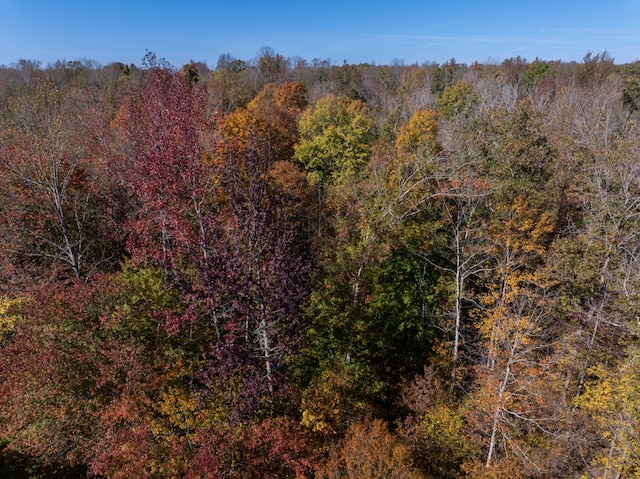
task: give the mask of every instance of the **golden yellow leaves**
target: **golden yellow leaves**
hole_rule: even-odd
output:
[[[590,373],[593,380],[586,389],[584,394],[575,398],[574,403],[583,411],[587,412],[593,420],[600,435],[608,447],[602,449],[598,455],[593,459],[592,464],[599,477],[640,477],[640,437],[638,433],[640,426],[640,394],[638,388],[638,382],[640,375],[638,364],[639,357],[634,355],[622,363],[617,371],[607,370],[603,364],[591,368]]]
[[[511,206],[503,223],[503,229],[504,245],[508,248],[512,249],[515,253],[541,257],[545,252],[546,246],[546,239],[553,231],[555,226],[553,215],[550,211],[538,211],[522,196],[518,196]]]
[[[24,303],[27,300],[23,298],[16,298],[12,299],[6,297],[0,296],[0,345],[9,338],[15,329],[16,325],[20,318],[20,315],[15,313],[15,308]]]
[[[419,154],[434,154],[442,149],[437,139],[439,127],[436,112],[430,109],[416,111],[408,123],[400,128],[396,141],[396,147],[401,155],[410,153]]]

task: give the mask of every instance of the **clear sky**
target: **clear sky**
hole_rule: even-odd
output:
[[[192,60],[204,62],[214,68],[221,53],[245,60],[255,58],[264,45],[287,57],[329,60],[337,64],[366,62],[380,64],[402,61],[407,64],[429,62],[441,63],[454,57],[459,62],[498,62],[517,55],[531,61],[538,57],[544,60],[581,61],[587,52],[600,53],[606,50],[617,64],[640,60],[640,0],[577,1],[549,0],[512,1],[452,0],[388,0],[384,1],[314,0],[287,1],[283,0],[192,0],[188,1],[86,0],[0,0],[0,65],[11,65],[22,59],[41,61],[43,65],[60,60],[94,60],[103,65],[116,61],[139,64],[148,49],[178,67]]]

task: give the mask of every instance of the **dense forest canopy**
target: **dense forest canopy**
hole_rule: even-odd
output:
[[[284,57],[265,47],[252,61],[223,54],[214,69],[193,61],[177,69],[148,51],[140,66],[64,60],[48,66],[25,60],[0,69],[0,390],[0,473],[1,477],[120,478],[616,478],[640,476],[640,338],[640,63],[617,65],[607,53],[587,53],[581,63],[510,58],[499,64],[341,64]]]

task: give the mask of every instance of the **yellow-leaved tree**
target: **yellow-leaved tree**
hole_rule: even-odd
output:
[[[588,414],[593,420],[593,431],[603,444],[590,463],[589,476],[605,479],[632,478],[640,478],[640,411],[640,392],[637,387],[640,380],[640,357],[635,350],[615,371],[607,370],[602,364],[589,369],[591,381],[586,385],[584,393],[574,400],[577,407]]]
[[[552,320],[552,299],[553,283],[547,280],[536,268],[543,260],[547,235],[553,230],[553,219],[549,213],[533,207],[522,197],[518,197],[512,205],[502,205],[496,215],[495,231],[491,232],[494,239],[493,258],[494,269],[486,274],[484,280],[485,293],[479,296],[478,325],[480,337],[484,344],[484,362],[478,365],[477,374],[482,378],[474,398],[476,414],[474,419],[479,430],[486,440],[484,466],[475,472],[482,478],[484,473],[490,477],[504,466],[503,461],[513,462],[514,457],[522,471],[542,471],[544,466],[529,446],[544,441],[546,433],[552,429],[553,415],[547,410],[554,387],[546,376],[549,365],[548,323]]]
[[[19,320],[19,315],[14,313],[13,309],[23,303],[26,300],[22,298],[8,298],[0,295],[0,346],[10,338],[15,329],[16,324]]]

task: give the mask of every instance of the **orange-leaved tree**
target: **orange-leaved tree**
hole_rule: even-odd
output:
[[[551,364],[552,351],[551,328],[554,284],[536,269],[542,264],[548,242],[554,227],[553,217],[547,212],[534,208],[521,196],[511,205],[505,205],[496,211],[496,221],[492,235],[494,242],[492,256],[493,268],[484,274],[484,292],[477,299],[481,307],[477,310],[479,332],[484,344],[484,357],[476,369],[481,380],[474,395],[475,411],[472,415],[487,442],[484,464],[487,471],[499,466],[502,458],[517,457],[525,469],[542,471],[544,466],[535,455],[540,449],[531,449],[531,445],[542,440],[554,427],[553,403],[554,385],[545,375]]]
[[[420,479],[424,477],[414,466],[410,447],[389,430],[385,422],[380,419],[369,419],[365,421],[352,424],[347,431],[344,439],[333,445],[330,451],[327,462],[318,469],[316,475],[317,479],[345,479],[368,478],[375,479],[379,478],[392,479]]]

